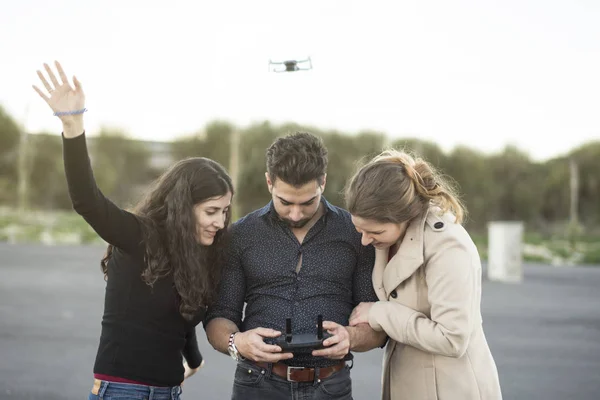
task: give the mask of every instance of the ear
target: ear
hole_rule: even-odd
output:
[[[322,187],[322,191],[324,192],[326,184],[327,176],[327,174],[324,174],[323,179],[323,183],[321,187]]]
[[[272,192],[273,184],[271,180],[270,176],[268,172],[265,172],[266,184],[267,182],[268,189],[271,194]]]

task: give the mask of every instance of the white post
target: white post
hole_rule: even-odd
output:
[[[570,165],[570,221],[575,227],[578,223],[578,207],[579,199],[578,201],[579,193],[579,170],[578,165],[574,159],[571,159],[569,163]]]
[[[521,282],[523,278],[522,263],[522,247],[524,226],[522,221],[495,221],[488,224],[488,278],[493,281],[512,282]]]

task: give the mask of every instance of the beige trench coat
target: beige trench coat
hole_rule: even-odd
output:
[[[383,363],[382,396],[383,400],[469,400],[473,399],[494,400],[502,398],[497,369],[483,332],[480,308],[482,275],[479,254],[469,235],[461,225],[454,223],[455,218],[450,214],[439,217],[438,209],[432,208],[426,215],[410,224],[396,255],[388,262],[388,250],[376,250],[376,259],[373,274],[373,283],[379,299],[372,307],[369,313],[369,323],[374,330],[385,330],[390,339],[385,350]]]

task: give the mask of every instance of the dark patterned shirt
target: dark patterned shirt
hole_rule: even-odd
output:
[[[325,213],[308,232],[301,244],[287,225],[280,221],[271,202],[266,206],[249,214],[231,226],[232,235],[228,260],[222,278],[218,299],[208,313],[205,323],[216,317],[225,318],[235,323],[243,331],[263,327],[285,332],[286,318],[292,318],[292,334],[316,333],[317,317],[320,313],[324,320],[333,321],[347,327],[351,312],[358,303],[377,301],[371,278],[374,261],[374,248],[361,246],[361,235],[355,230],[348,212],[330,204],[323,198]],[[309,355],[296,354],[294,358],[283,362],[294,366],[329,366],[337,361]],[[300,270],[296,271],[301,256],[302,262]],[[350,353],[346,359],[353,358]]]

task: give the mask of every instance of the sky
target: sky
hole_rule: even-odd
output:
[[[60,132],[60,122],[30,86],[39,82],[35,72],[46,62],[60,61],[69,76],[77,75],[86,93],[86,129],[93,136],[102,126],[122,129],[134,138],[165,141],[197,132],[208,122],[223,118],[242,128],[256,121],[291,122],[354,133],[364,130],[379,130],[392,138],[415,137],[436,142],[446,151],[463,144],[490,154],[511,143],[540,161],[563,154],[588,141],[600,139],[600,2],[593,0],[471,0],[389,1],[385,0],[219,1],[142,1],[6,0],[0,10],[0,104],[30,132]],[[301,59],[310,56],[314,69],[292,73],[269,72],[269,60]]]

